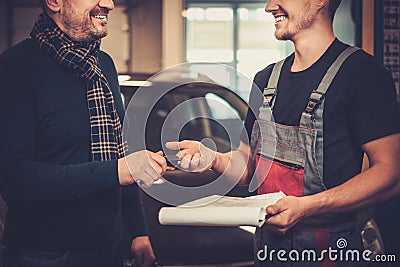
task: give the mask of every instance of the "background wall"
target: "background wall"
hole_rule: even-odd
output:
[[[383,9],[383,48],[384,64],[387,69],[391,71],[396,86],[398,98],[398,102],[400,103],[400,0],[384,0],[383,3],[384,4]]]
[[[184,0],[163,0],[162,5],[162,67],[164,68],[179,64],[184,62],[184,42],[185,44],[184,35],[184,20],[182,14],[182,10],[184,10]]]
[[[130,71],[136,73],[155,73],[161,69],[162,45],[161,33],[162,29],[162,0],[147,0],[145,1],[139,1],[139,4],[130,9],[129,17],[130,16],[131,38],[132,44],[131,51]]]

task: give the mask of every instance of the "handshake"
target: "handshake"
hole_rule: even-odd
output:
[[[146,150],[142,150],[128,155],[118,160],[118,169],[119,183],[122,185],[129,185],[135,183],[135,182],[145,187],[150,187],[169,170],[174,170],[175,166],[168,166],[166,157],[162,151],[157,152],[153,152]],[[192,172],[203,172],[211,168],[215,160],[216,152],[208,148],[199,142],[186,140],[179,142],[169,142],[165,145],[167,149],[174,150],[178,150],[177,156],[179,160],[177,164],[183,169]]]

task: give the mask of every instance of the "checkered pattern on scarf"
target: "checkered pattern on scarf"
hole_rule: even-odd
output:
[[[90,116],[91,136],[91,151],[93,161],[102,161],[115,159],[123,157],[125,149],[122,140],[121,123],[115,108],[113,96],[110,87],[106,78],[102,73],[98,63],[97,55],[100,47],[100,40],[89,42],[74,41],[57,26],[50,17],[43,13],[40,15],[31,32],[31,38],[36,41],[39,47],[44,50],[59,63],[72,71],[85,83],[87,90],[88,111]]]

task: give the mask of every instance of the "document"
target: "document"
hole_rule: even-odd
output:
[[[283,192],[272,193],[242,198],[244,197],[233,197],[216,195],[210,196],[193,201],[187,203],[176,207],[164,207],[160,209],[159,216],[159,222],[163,225],[181,225],[204,226],[252,226],[261,227],[264,223],[267,215],[266,210],[267,206],[272,205],[285,196]]]

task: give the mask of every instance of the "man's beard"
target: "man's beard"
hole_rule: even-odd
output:
[[[73,39],[77,41],[83,41],[88,42],[100,39],[106,36],[109,33],[106,27],[104,31],[99,31],[95,26],[91,20],[91,17],[80,20],[76,19],[83,14],[78,14],[72,10],[71,6],[67,6],[68,10],[64,16],[62,20],[65,28],[66,28],[66,33]],[[94,11],[91,11],[90,14],[95,13]]]
[[[314,18],[313,15],[308,15],[310,9],[310,5],[305,7],[305,11],[304,13],[305,15],[300,18],[300,22],[295,25],[295,30],[291,31],[290,29],[286,29],[288,30],[280,33],[277,29],[275,32],[275,38],[278,40],[285,41],[290,40],[291,42],[295,38],[296,34],[307,28],[311,25]]]

